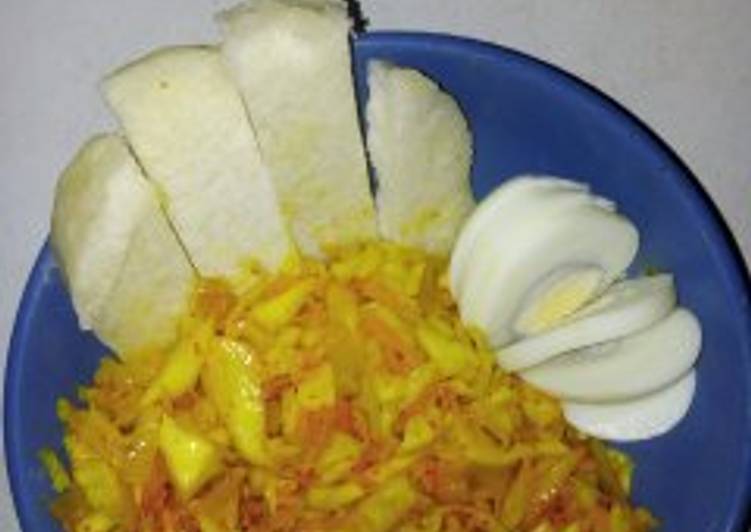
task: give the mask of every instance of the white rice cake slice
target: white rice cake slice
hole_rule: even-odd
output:
[[[251,258],[271,270],[277,270],[293,248],[282,218],[273,185],[263,162],[241,98],[230,77],[216,48],[195,46],[182,46],[158,50],[120,69],[105,80],[104,89],[107,100],[118,116],[133,148],[148,177],[160,186],[167,212],[193,263],[202,275],[234,277]]]
[[[469,180],[472,155],[472,138],[465,118],[456,101],[433,81],[417,70],[398,67],[382,61],[370,61],[369,66],[369,99],[367,105],[368,147],[377,183],[376,202],[379,230],[384,238],[439,254],[449,254],[461,226],[475,205]]]
[[[101,340],[116,352],[121,354],[144,348],[168,345],[176,337],[179,321],[187,310],[194,283],[195,273],[160,207],[156,192],[144,177],[123,139],[115,135],[98,135],[84,145],[64,172],[57,185],[52,218],[51,243],[70,293],[82,328],[93,330]]]
[[[319,255],[322,247],[370,239],[376,236],[375,216],[352,79],[349,40],[350,22],[343,2],[331,0],[252,0],[219,16],[225,38],[222,49],[228,65],[243,95],[278,193],[284,214],[290,223],[298,246],[307,254]]]

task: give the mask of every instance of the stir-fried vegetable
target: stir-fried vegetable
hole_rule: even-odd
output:
[[[625,456],[567,427],[557,402],[496,367],[480,335],[463,327],[447,289],[444,260],[381,242],[330,251],[328,263],[300,258],[272,277],[259,270],[248,271],[246,281],[230,285],[216,280],[203,281],[195,293],[191,314],[185,317],[180,340],[173,348],[104,361],[91,387],[82,391],[83,408],[61,400],[59,414],[65,425],[70,475],[49,451],[42,455],[61,493],[52,510],[68,530],[216,531],[240,530],[477,531],[650,531],[657,523],[646,510],[634,508],[627,499],[632,465]]]

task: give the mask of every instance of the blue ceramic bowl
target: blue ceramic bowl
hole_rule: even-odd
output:
[[[750,494],[751,407],[751,328],[748,280],[736,247],[711,201],[672,152],[633,117],[597,91],[550,66],[503,48],[457,38],[419,34],[372,33],[357,39],[355,49],[358,87],[362,96],[366,61],[379,57],[426,71],[460,101],[473,131],[476,151],[472,182],[479,198],[510,176],[522,172],[550,173],[586,181],[600,194],[613,199],[641,230],[642,246],[635,268],[652,266],[676,273],[681,301],[699,315],[705,332],[704,349],[698,365],[698,394],[688,417],[676,430],[661,438],[625,447],[636,458],[635,500],[652,508],[668,532],[744,531]],[[78,384],[89,382],[105,349],[91,335],[80,332],[71,305],[48,247],[43,248],[31,275],[18,314],[10,350],[5,386],[5,429],[7,462],[17,511],[24,531],[56,530],[45,508],[53,492],[36,458],[39,448],[61,448],[61,427],[55,416],[55,399],[61,396],[73,396]]]

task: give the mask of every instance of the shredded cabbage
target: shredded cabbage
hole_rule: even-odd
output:
[[[58,411],[65,426],[70,475],[49,450],[41,456],[61,494],[52,509],[66,530],[178,531],[285,530],[532,531],[653,530],[657,523],[648,511],[635,507],[628,501],[632,464],[626,456],[567,427],[557,402],[495,366],[481,335],[462,326],[445,282],[446,261],[421,252],[382,242],[329,250],[327,262],[299,258],[273,277],[250,267],[244,282],[202,281],[195,292],[191,313],[183,319],[181,337],[173,348],[103,361],[92,386],[82,390],[83,408],[61,400]]]

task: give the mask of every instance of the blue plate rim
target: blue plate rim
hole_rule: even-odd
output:
[[[609,96],[587,82],[553,64],[505,46],[476,39],[448,34],[425,32],[382,31],[370,33],[362,45],[375,47],[398,44],[417,48],[442,47],[454,53],[460,48],[496,61],[500,58],[525,66],[524,75],[545,79],[558,88],[580,98],[582,103],[600,114],[608,115],[617,122],[617,127],[629,132],[633,140],[649,147],[649,151],[680,189],[682,200],[701,221],[702,236],[722,266],[721,275],[726,283],[739,298],[738,304],[742,315],[738,317],[744,325],[743,329],[745,352],[743,372],[751,376],[751,276],[737,242],[720,211],[697,177],[668,144],[653,131],[647,124]],[[738,487],[731,502],[734,513],[724,525],[724,532],[747,532],[751,523],[751,384],[746,392],[746,448],[736,483]]]
[[[21,497],[21,469],[23,461],[21,454],[23,443],[18,438],[20,434],[12,428],[17,426],[20,416],[20,396],[21,376],[24,360],[21,354],[25,352],[22,348],[30,332],[31,312],[41,294],[45,273],[52,258],[49,242],[45,241],[36,258],[27,282],[22,294],[13,329],[7,357],[4,385],[4,427],[3,425],[6,469],[15,510],[22,531],[31,530],[31,509]]]
[[[607,95],[585,81],[550,63],[505,46],[471,38],[443,33],[408,31],[371,31],[356,35],[356,47],[372,47],[401,45],[417,48],[443,48],[455,53],[459,50],[466,51],[496,60],[500,58],[522,65],[528,70],[524,73],[546,79],[559,88],[578,95],[584,103],[614,118],[619,127],[630,132],[635,140],[657,149],[649,150],[671,174],[678,176],[677,182],[684,193],[682,197],[700,219],[704,240],[718,243],[710,246],[723,266],[721,270],[727,284],[740,296],[741,319],[745,324],[745,346],[751,346],[751,278],[739,247],[720,211],[697,178],[670,147],[641,120]],[[30,530],[30,508],[21,497],[21,443],[12,427],[16,426],[20,416],[18,401],[21,369],[23,365],[22,346],[30,333],[31,310],[39,298],[52,257],[49,242],[45,241],[37,257],[22,294],[13,329],[7,357],[4,384],[4,434],[5,458],[14,508],[22,530]],[[751,390],[746,397],[746,425],[748,441],[739,477],[740,486],[731,505],[737,510],[726,524],[726,532],[744,532],[749,522],[751,507]],[[751,357],[746,355],[744,371],[751,375]]]

